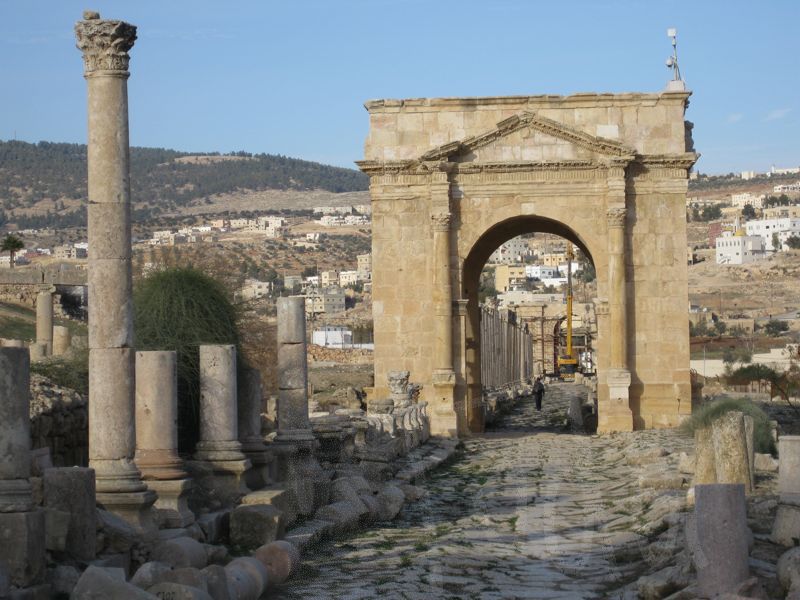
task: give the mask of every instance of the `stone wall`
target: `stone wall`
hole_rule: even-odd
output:
[[[88,462],[88,415],[86,398],[78,392],[54,385],[44,377],[31,374],[31,402],[30,407],[31,429],[31,445],[33,449],[49,447],[54,466],[86,466]]]

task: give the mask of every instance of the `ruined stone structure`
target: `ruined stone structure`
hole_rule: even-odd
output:
[[[360,168],[370,176],[373,207],[373,293],[375,336],[375,382],[385,382],[388,370],[409,369],[413,380],[423,385],[422,397],[429,402],[432,431],[439,434],[460,435],[482,430],[478,286],[480,272],[490,254],[502,243],[522,233],[545,232],[559,235],[578,245],[591,258],[597,270],[598,384],[599,431],[673,426],[691,411],[688,330],[686,326],[687,296],[685,197],[688,170],[696,160],[690,136],[691,125],[683,120],[690,93],[676,91],[657,94],[637,94],[381,100],[368,102],[370,130]],[[386,396],[386,390],[378,386],[373,396]]]

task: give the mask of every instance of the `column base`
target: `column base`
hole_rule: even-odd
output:
[[[135,462],[148,486],[150,480],[167,480],[171,481],[184,479],[188,476],[183,467],[183,462],[174,451],[166,450],[137,450],[135,457]]]
[[[609,369],[607,375],[607,382],[609,400],[598,402],[598,433],[633,431],[633,417],[629,402],[629,392],[631,380],[631,373],[626,369]]]
[[[108,493],[112,494],[123,493],[134,493],[146,491],[146,487],[141,478],[141,473],[133,461],[129,459],[94,459],[90,458],[89,465],[95,472],[96,489],[97,493]]]
[[[274,444],[286,444],[301,445],[316,444],[316,440],[311,429],[280,429],[280,427],[274,440]]]
[[[242,451],[241,443],[237,441],[201,441],[197,443],[194,458],[196,461],[209,462],[233,462],[245,460],[245,456]]]
[[[152,507],[157,498],[156,493],[146,489],[144,491],[132,492],[123,491],[115,492],[96,492],[96,502],[98,506],[118,516],[127,522],[140,533],[146,535],[155,535],[157,528],[154,519]]]
[[[153,507],[160,524],[170,528],[183,528],[195,522],[195,516],[189,508],[188,503],[188,496],[193,486],[193,481],[189,479],[179,479],[177,480],[157,480],[147,481],[148,488],[159,495]]]
[[[216,500],[222,506],[229,506],[238,502],[240,498],[251,491],[247,486],[245,480],[245,473],[252,467],[248,459],[219,461],[213,460],[195,460],[186,462],[186,466],[196,484],[195,490],[205,495],[208,500]]]
[[[0,563],[6,568],[11,584],[21,587],[25,587],[41,582],[45,571],[45,531],[44,512],[40,510],[26,512],[0,513]]]

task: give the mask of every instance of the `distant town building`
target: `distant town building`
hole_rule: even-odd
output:
[[[330,215],[350,215],[353,211],[353,207],[348,205],[349,206],[322,206],[313,208],[313,214]]]
[[[762,243],[764,250],[771,251],[777,251],[785,247],[789,237],[800,236],[800,219],[786,218],[779,218],[775,219],[768,219],[754,220],[750,221],[745,224],[745,229],[748,236],[758,236],[762,239]],[[776,247],[775,242],[779,245]]]
[[[284,289],[288,290],[292,290],[301,286],[303,281],[302,277],[299,275],[285,275],[283,278],[283,285]]]
[[[558,267],[558,266],[566,261],[566,252],[559,252],[557,253],[552,253],[542,254],[539,258],[539,262],[546,266]]]
[[[557,267],[534,264],[536,265],[525,265],[525,273],[528,278],[535,279],[539,279],[555,277],[559,274],[559,270]]]
[[[331,286],[339,284],[339,270],[328,270],[320,272],[320,282],[323,287]]]
[[[773,165],[770,170],[767,174],[768,176],[777,175],[800,174],[800,167],[790,168],[777,168]]]
[[[57,259],[85,259],[88,255],[88,250],[85,248],[77,248],[74,246],[64,245],[53,248],[53,256]]]
[[[532,256],[532,252],[527,239],[516,237],[504,243],[490,255],[488,262],[498,264],[510,264],[522,262],[527,257]]]
[[[742,210],[747,204],[754,208],[761,209],[766,195],[754,195],[748,192],[737,194],[731,194],[731,206]]]
[[[761,236],[751,236],[745,235],[742,229],[735,232],[725,231],[716,240],[716,264],[738,265],[750,263],[760,259],[764,254],[763,242]]]
[[[354,205],[353,207],[354,211],[362,215],[372,215],[372,209],[370,204],[361,204],[359,205]]]
[[[316,290],[312,290],[307,294],[305,307],[308,315],[324,314],[329,315],[341,314],[345,312],[345,293],[343,289],[337,286],[330,286]]]
[[[366,280],[371,279],[371,253],[357,255],[357,269],[362,275],[362,279]]]
[[[741,174],[741,179],[745,180],[749,180],[755,178],[757,174],[755,173],[757,172],[750,170],[752,171],[742,171]]]
[[[309,233],[306,233],[306,241],[315,242],[319,242],[320,240],[321,234],[318,232],[313,232]]]
[[[339,274],[339,286],[344,287],[357,284],[360,280],[361,282],[360,272],[356,270],[351,270],[347,271],[341,271]]]
[[[763,209],[762,214],[764,218],[772,219],[781,218],[800,218],[800,205],[793,205],[789,206],[782,206],[766,208]]]
[[[501,264],[495,267],[495,289],[499,292],[505,292],[522,287],[527,281],[526,269],[525,266],[516,266]]]
[[[272,283],[253,279],[246,279],[242,288],[234,293],[234,299],[237,301],[244,301],[257,299],[268,296],[272,290]]]
[[[351,329],[341,326],[326,326],[313,331],[311,343],[319,346],[340,348],[352,346],[353,342],[353,333]]]
[[[787,184],[777,185],[773,187],[773,193],[783,193],[800,192],[800,181],[791,184]]]

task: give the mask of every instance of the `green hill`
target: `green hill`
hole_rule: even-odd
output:
[[[204,202],[213,195],[246,190],[324,190],[337,193],[368,190],[368,178],[356,170],[334,167],[278,155],[254,154],[239,152],[223,155],[216,153],[188,153],[165,149],[131,147],[131,189],[135,220],[145,220],[180,207]],[[86,173],[86,145],[46,142],[32,143],[0,140],[0,224],[14,221],[20,228],[69,227],[85,223]]]

